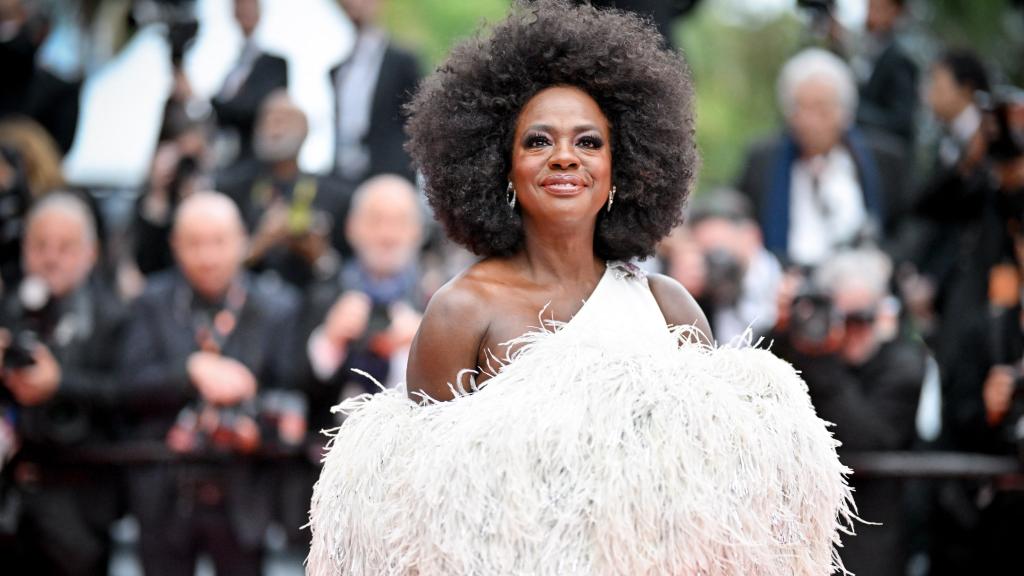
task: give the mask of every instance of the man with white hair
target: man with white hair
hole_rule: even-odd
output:
[[[812,403],[821,418],[835,424],[834,435],[841,442],[840,453],[910,450],[916,437],[915,417],[926,373],[927,351],[922,343],[898,331],[898,306],[888,292],[893,265],[886,255],[874,247],[839,252],[815,272],[811,288],[784,284],[779,301],[778,322],[772,336],[774,353],[793,364],[805,379]],[[840,554],[847,569],[856,574],[903,576],[907,561],[903,530],[903,487],[898,479],[861,479],[854,473],[852,481],[857,495],[858,515],[866,521],[881,525],[858,525],[855,536],[844,537]]]
[[[178,268],[154,276],[135,306],[124,344],[120,368],[135,440],[164,441],[173,450],[186,452],[205,445],[236,453],[236,458],[215,466],[166,465],[137,469],[130,480],[130,504],[140,524],[140,552],[146,574],[193,575],[198,554],[205,552],[211,555],[218,574],[260,574],[263,540],[271,512],[273,477],[242,456],[259,446],[260,438],[253,412],[261,392],[290,383],[288,350],[298,298],[282,284],[254,281],[241,266],[247,251],[247,236],[237,207],[225,194],[199,191],[181,202],[174,220],[171,242]]]
[[[314,381],[311,406],[327,417],[327,408],[337,402],[339,397],[378,390],[367,379],[352,372],[351,368],[358,368],[370,374],[386,385],[404,381],[405,361],[409,346],[418,327],[425,301],[419,285],[418,255],[423,231],[422,209],[413,185],[402,176],[380,175],[367,180],[355,193],[346,228],[355,255],[335,277],[311,290],[303,331],[308,337],[304,352],[309,361],[309,380]]]
[[[0,429],[15,430],[20,448],[12,455],[16,444],[0,449],[0,470],[9,457],[14,490],[23,505],[17,533],[18,548],[9,551],[0,537],[0,556],[8,573],[106,574],[110,546],[108,528],[118,514],[112,472],[104,468],[52,463],[74,449],[112,442],[118,411],[119,386],[114,369],[118,352],[117,344],[125,321],[124,309],[116,297],[91,276],[99,252],[96,228],[91,210],[83,199],[58,191],[42,198],[29,210],[22,249],[22,262],[26,277],[0,305]]]
[[[780,135],[752,147],[738,186],[757,206],[766,246],[786,262],[804,266],[816,266],[840,248],[853,245],[866,237],[877,237],[887,223],[886,210],[894,207],[902,189],[899,148],[866,139],[853,126],[857,105],[857,88],[852,72],[842,60],[827,51],[812,48],[799,53],[786,63],[779,76],[777,88],[779,102],[786,119],[786,128]]]

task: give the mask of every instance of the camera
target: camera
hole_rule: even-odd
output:
[[[744,271],[740,262],[730,251],[717,248],[705,252],[706,283],[708,295],[712,304],[716,308],[731,308],[737,304],[742,294],[743,275]]]
[[[266,445],[285,447],[296,447],[305,439],[308,408],[305,398],[299,392],[283,390],[268,390],[256,399],[233,406],[217,406],[203,401],[187,406],[180,411],[167,437],[167,444],[177,452],[190,453],[212,450],[216,452],[241,453],[250,453]]]
[[[48,285],[41,278],[30,276],[24,279],[19,286],[17,295],[21,313],[21,317],[12,331],[11,342],[4,352],[4,368],[9,369],[22,369],[35,364],[34,353],[36,348],[42,341],[43,335],[49,334],[53,328],[52,300]]]
[[[1014,125],[1012,118],[1013,108],[1024,106],[1024,95],[1015,90],[1015,93],[1000,94],[984,92],[979,92],[976,97],[976,103],[984,115],[982,125],[982,132],[988,144],[987,151],[988,158],[993,162],[999,164],[1013,161],[1024,155],[1024,127]]]
[[[791,336],[805,346],[817,350],[825,349],[831,336],[840,324],[841,319],[833,304],[830,294],[807,280],[801,287],[791,303],[789,324]]]
[[[192,405],[187,406],[180,411],[173,426],[167,436],[167,443],[175,452],[190,453],[211,450],[221,452],[252,452],[260,446],[261,440],[260,430],[256,424],[256,407],[251,403],[235,406],[216,406],[204,401]]]

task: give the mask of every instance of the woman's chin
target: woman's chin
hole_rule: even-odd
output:
[[[532,210],[531,214],[539,220],[554,222],[560,225],[571,225],[579,223],[592,223],[600,210],[600,206],[596,207],[584,198],[578,197],[572,199],[560,198],[553,202],[547,203],[538,210]]]

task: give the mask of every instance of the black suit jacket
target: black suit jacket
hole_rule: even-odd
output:
[[[353,190],[351,184],[331,176],[316,176],[309,174],[300,174],[296,181],[276,184],[281,188],[286,188],[293,192],[297,186],[314,186],[316,193],[310,208],[328,218],[331,226],[329,237],[332,246],[344,260],[353,254],[346,237],[345,228]],[[272,199],[264,197],[272,183],[266,169],[254,161],[248,174],[236,174],[231,178],[220,179],[216,188],[232,198],[238,205],[250,234],[255,233]],[[297,288],[303,289],[316,279],[317,274],[307,261],[284,246],[278,246],[270,250],[261,261],[253,264],[253,269],[257,271],[271,270]],[[288,204],[291,199],[283,199]]]
[[[247,158],[252,156],[252,142],[254,126],[260,107],[267,96],[276,89],[288,87],[288,69],[286,61],[280,57],[264,53],[257,57],[249,74],[235,94],[231,98],[224,100],[215,97],[211,103],[216,113],[218,124],[235,129],[239,136],[239,158]]]
[[[879,130],[898,137],[906,143],[910,142],[914,136],[915,115],[919,99],[917,82],[918,78],[918,70],[916,65],[903,51],[896,42],[891,42],[879,56],[869,78],[860,88],[860,101],[857,113],[857,121],[860,126]]]
[[[119,369],[123,383],[123,396],[135,423],[134,438],[163,440],[179,411],[199,395],[187,376],[186,366],[189,355],[198,350],[190,315],[191,289],[177,269],[152,276],[145,291],[133,305],[123,345]],[[284,284],[266,282],[243,275],[241,281],[247,285],[246,301],[237,318],[237,325],[224,345],[223,354],[244,363],[257,378],[260,389],[287,386],[290,380],[289,358],[281,350],[283,343],[291,341],[294,312],[298,308],[297,294]]]
[[[191,290],[177,269],[153,276],[143,295],[134,303],[132,318],[125,335],[120,367],[128,410],[133,419],[133,440],[163,440],[180,410],[199,396],[187,375],[186,364],[189,355],[197,350],[195,334],[189,319]],[[297,298],[292,290],[279,283],[273,285],[246,277],[247,298],[237,318],[237,326],[225,342],[223,353],[242,362],[256,375],[260,389],[288,386],[291,381],[289,351]],[[241,541],[254,546],[260,542],[270,518],[274,484],[274,473],[242,458],[215,469],[227,485],[225,505],[234,530]],[[145,530],[161,526],[180,504],[178,482],[195,468],[180,466],[138,467],[133,469],[130,484],[130,503]]]
[[[363,141],[369,151],[370,163],[366,173],[358,180],[364,180],[375,175],[390,173],[397,174],[413,180],[415,175],[410,157],[404,148],[406,138],[404,127],[406,116],[402,108],[411,98],[421,78],[419,61],[412,53],[389,43],[385,51],[372,101],[370,123]],[[336,118],[339,105],[337,87],[344,63],[332,69],[330,73],[331,84],[334,91],[335,136],[337,141],[338,124]]]
[[[889,232],[891,228],[910,208],[911,196],[908,191],[909,177],[906,165],[906,157],[901,148],[893,139],[882,134],[866,134],[864,140],[877,168],[881,186],[881,199],[884,215],[883,232]],[[781,136],[774,136],[755,143],[749,148],[744,166],[737,184],[737,189],[749,197],[757,210],[758,220],[761,221],[765,207],[765,202],[768,196],[783,140]],[[863,177],[863,167],[857,165],[858,177]]]

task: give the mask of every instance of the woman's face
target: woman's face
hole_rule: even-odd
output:
[[[575,87],[557,86],[538,92],[523,108],[516,123],[509,179],[516,189],[518,203],[525,218],[565,223],[595,219],[597,214],[606,204],[611,186],[612,161],[610,147],[609,123],[597,103],[585,92]]]

